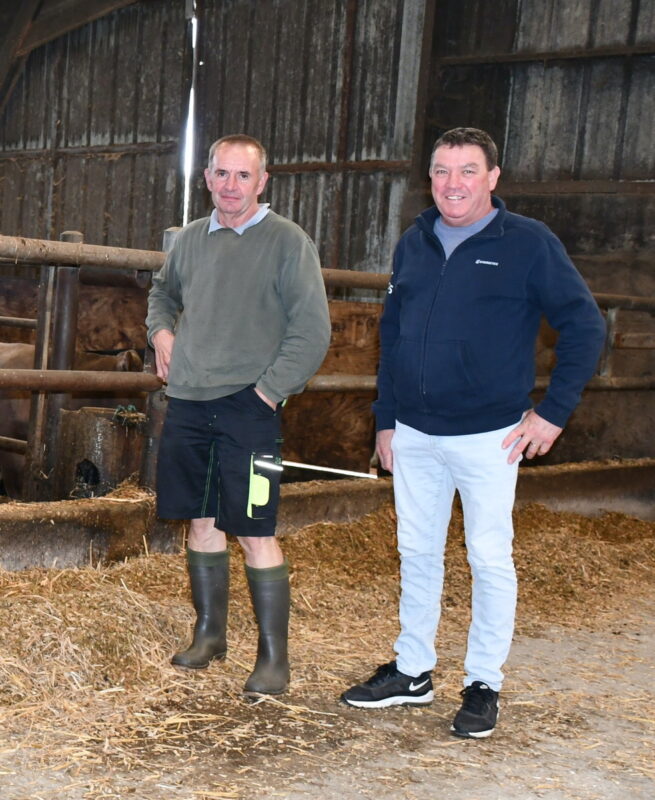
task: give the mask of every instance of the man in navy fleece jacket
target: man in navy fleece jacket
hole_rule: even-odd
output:
[[[430,703],[433,698],[431,672],[438,660],[435,644],[444,574],[443,556],[454,493],[458,489],[463,504],[467,552],[472,574],[472,618],[468,637],[462,705],[450,729],[456,736],[481,739],[494,732],[503,673],[513,634],[517,583],[512,556],[512,513],[519,460],[547,453],[579,401],[584,386],[594,373],[605,338],[605,322],[589,290],[555,235],[541,222],[508,212],[500,199],[492,195],[500,174],[496,146],[486,132],[471,128],[456,128],[439,137],[433,149],[429,173],[435,206],[425,210],[399,240],[380,327],[381,351],[376,402],[377,448],[382,466],[393,473],[401,563],[400,634],[395,644],[396,660],[380,666],[371,678],[343,693],[344,703],[363,708]],[[535,343],[542,315],[558,333],[557,360],[545,398],[533,409],[529,395],[535,381]]]

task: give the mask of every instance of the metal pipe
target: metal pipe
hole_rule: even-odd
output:
[[[160,269],[164,262],[165,254],[161,252],[76,243],[61,242],[49,240],[30,239],[22,237],[0,236],[0,256],[11,259],[14,263],[27,262],[34,264],[58,264],[72,266],[83,266],[154,271]]]
[[[0,316],[0,326],[5,327],[12,327],[21,328],[36,329],[37,325],[37,320],[32,318],[20,318],[4,316]]]
[[[655,297],[647,297],[631,296],[601,293],[597,293],[593,295],[600,307],[605,308],[616,308],[624,310],[643,311],[655,312]]]
[[[318,375],[311,379],[306,387],[306,391],[374,391],[376,387],[376,376],[372,375]],[[655,377],[630,376],[624,377],[594,376],[586,386],[586,390],[644,390],[655,389]],[[536,378],[534,389],[541,390],[546,389],[550,382],[550,376],[541,376]]]
[[[655,389],[655,377],[620,377],[598,376],[592,377],[585,388],[586,391],[619,390],[625,391],[630,390],[650,390]],[[550,383],[550,379],[547,375],[536,379],[534,388],[539,390],[546,389]]]
[[[0,369],[0,389],[18,389],[47,392],[103,391],[150,392],[162,389],[163,385],[158,376],[148,373],[103,371]],[[354,375],[338,374],[336,375],[318,375],[311,379],[306,387],[306,391],[315,392],[325,392],[376,391],[376,375]],[[655,389],[655,377],[612,377],[594,376],[587,385],[586,390],[606,390],[610,389],[631,390]],[[547,375],[536,379],[534,388],[539,390],[548,388],[550,379]]]
[[[354,270],[323,268],[322,272],[325,284],[328,286],[382,290],[386,290],[390,280],[391,275],[380,273],[371,273]]]
[[[376,375],[370,375],[368,376],[356,375],[336,374],[338,375],[317,375],[312,378],[307,385],[306,390],[311,391],[374,391],[376,388]]]
[[[0,259],[7,258],[13,263],[44,264],[50,263],[110,270],[153,272],[161,268],[165,259],[165,252],[82,244],[73,244],[48,240],[30,239],[0,235]],[[391,276],[386,273],[370,273],[356,270],[325,268],[322,272],[327,285],[367,289],[385,290]],[[599,293],[593,295],[601,307],[655,312],[655,297],[644,297]]]
[[[162,383],[156,375],[137,372],[57,370],[0,369],[0,388],[6,388],[45,392],[110,391],[143,392],[155,391],[161,387]]]
[[[0,436],[0,450],[6,452],[10,452],[18,454],[25,454],[27,450],[27,441],[4,436]]]

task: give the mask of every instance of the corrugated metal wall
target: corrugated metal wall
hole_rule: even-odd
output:
[[[200,127],[198,142],[198,177],[191,216],[206,215],[209,201],[200,177],[210,142],[223,135],[242,131],[260,139],[268,149],[272,175],[265,197],[276,211],[297,221],[317,242],[324,266],[372,271],[388,271],[393,247],[400,232],[400,210],[408,183],[414,151],[418,88],[426,3],[422,0],[335,0],[329,3],[324,0],[204,0],[200,5],[198,99]]]
[[[4,234],[56,239],[63,229],[81,230],[89,243],[160,249],[163,229],[181,222],[182,191],[180,142],[187,105],[192,65],[183,2],[152,0],[135,4],[70,33],[33,51],[0,120],[0,231]]]

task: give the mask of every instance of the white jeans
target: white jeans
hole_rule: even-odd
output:
[[[472,619],[468,636],[464,685],[480,680],[499,692],[503,678],[502,667],[508,655],[513,635],[517,585],[512,555],[513,524],[512,517],[519,458],[512,466],[507,463],[508,451],[501,448],[502,440],[515,426],[480,434],[453,436],[428,435],[398,422],[392,441],[395,503],[398,520],[398,547],[401,558],[400,634],[395,643],[398,670],[413,676],[432,670],[437,662],[435,639],[440,616],[444,569],[444,552],[455,489],[459,491],[463,508],[467,555],[472,574]]]

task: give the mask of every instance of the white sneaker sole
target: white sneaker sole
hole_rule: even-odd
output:
[[[394,696],[374,701],[359,701],[342,698],[343,702],[348,705],[359,708],[384,708],[394,706],[412,705],[419,706],[427,705],[431,704],[434,698],[434,692],[430,691],[427,693],[417,697],[405,696]]]
[[[479,739],[491,737],[495,729],[495,725],[493,728],[479,732],[458,731],[453,724],[451,725],[450,730],[453,734],[463,738],[470,738]],[[496,724],[500,715],[500,708],[498,705]]]
[[[451,726],[450,731],[455,735],[462,738],[469,738],[478,739],[487,738],[491,736],[495,729],[495,728],[490,729],[485,731],[477,732],[467,732],[459,731],[453,726]]]

